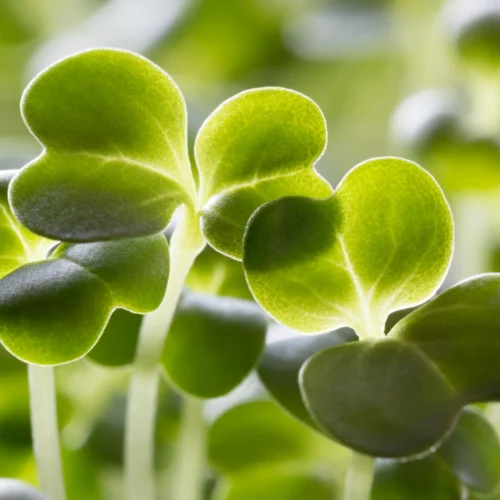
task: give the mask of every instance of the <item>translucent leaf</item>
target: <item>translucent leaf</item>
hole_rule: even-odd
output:
[[[443,280],[451,259],[453,244],[453,222],[449,207],[440,188],[429,174],[412,162],[395,158],[379,158],[362,163],[347,174],[332,197],[322,200],[300,197],[289,197],[269,203],[259,209],[251,219],[245,235],[243,264],[251,291],[262,307],[281,323],[305,333],[321,333],[343,326],[351,326],[360,337],[383,336],[385,321],[391,312],[418,304],[432,296]]]
[[[136,54],[114,49],[94,49],[71,56],[51,66],[36,77],[26,89],[22,102],[23,116],[32,133],[44,146],[43,153],[23,169],[10,187],[10,200],[16,217],[32,232],[63,241],[94,241],[155,234],[166,228],[175,209],[182,203],[192,204],[195,197],[195,188],[188,159],[185,103],[181,93],[169,76],[153,63]]]
[[[300,195],[322,198],[329,196],[332,190],[328,183],[315,172],[314,165],[325,149],[327,132],[324,116],[316,104],[304,95],[283,88],[264,88],[243,92],[226,101],[213,112],[199,131],[195,146],[195,155],[200,174],[200,196],[203,232],[209,243],[218,251],[241,260],[243,236],[248,219],[259,206],[271,200],[285,196]]]

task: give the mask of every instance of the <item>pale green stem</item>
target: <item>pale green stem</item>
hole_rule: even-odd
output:
[[[370,500],[375,466],[375,458],[357,453],[353,451],[350,464],[346,476],[344,488],[343,500]]]
[[[493,137],[497,135],[500,130],[500,74],[495,74],[485,75],[481,73],[474,73],[471,77],[471,88],[470,92],[472,100],[472,107],[471,128],[477,134]]]
[[[205,462],[205,426],[203,418],[203,401],[187,397],[184,401],[183,416],[178,443],[178,450],[173,469],[172,499],[193,500],[201,500],[203,493]]]
[[[28,373],[30,397],[30,410],[33,447],[39,481],[42,491],[52,500],[66,500],[59,439],[54,369],[53,367],[28,364]]]
[[[205,243],[200,233],[196,215],[186,208],[173,234],[170,246],[170,274],[166,294],[159,308],[144,317],[140,332],[136,356],[130,382],[126,420],[125,453],[125,484],[124,497],[130,500],[155,500],[155,476],[154,469],[156,416],[161,357],[164,344],[171,323],[188,273],[197,255],[203,248]]]

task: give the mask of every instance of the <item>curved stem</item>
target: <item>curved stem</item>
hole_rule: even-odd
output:
[[[30,397],[30,410],[33,446],[39,480],[43,492],[52,500],[66,500],[58,430],[54,368],[50,366],[43,366],[28,364],[28,374]]]
[[[174,473],[171,499],[195,500],[201,500],[203,492],[205,457],[205,427],[203,419],[203,401],[191,398],[184,398],[183,416],[178,444],[178,450],[175,464],[173,470]]]
[[[154,459],[155,426],[160,368],[160,363],[164,342],[171,323],[188,273],[196,257],[205,244],[200,232],[196,215],[186,207],[172,237],[170,248],[170,274],[165,296],[159,308],[144,317],[141,327],[136,356],[130,382],[126,420],[125,453],[125,498],[132,500],[155,500]]]
[[[345,482],[343,500],[370,500],[372,487],[375,463],[375,458],[357,453],[353,451],[350,464],[347,473]]]

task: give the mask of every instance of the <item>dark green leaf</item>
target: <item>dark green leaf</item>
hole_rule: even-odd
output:
[[[112,314],[98,342],[92,350],[87,355],[91,360],[102,365],[113,367],[131,365],[134,360],[140,327],[142,322],[142,315],[135,314],[123,309],[117,309]]]
[[[326,348],[356,340],[356,336],[351,329],[343,328],[327,334],[308,337],[297,337],[276,342],[267,345],[264,354],[261,359],[258,372],[261,380],[264,385],[277,402],[292,415],[312,427],[317,428],[310,416],[304,404],[299,387],[299,372],[303,364],[314,354]]]
[[[225,297],[217,297],[191,292],[184,296],[179,306],[168,334],[163,355],[163,363],[170,378],[181,390],[198,397],[207,398],[216,397],[227,393],[242,381],[256,364],[264,346],[268,321],[261,309],[254,302]]]
[[[411,313],[399,322],[384,340],[357,342],[328,349],[310,358],[301,371],[301,389],[308,408],[314,419],[326,432],[346,445],[367,454],[390,457],[414,455],[425,451],[439,443],[451,430],[462,407],[472,402],[496,400],[500,395],[500,375],[496,365],[500,355],[500,345],[497,338],[500,327],[500,274],[489,274],[470,279],[455,286]]]

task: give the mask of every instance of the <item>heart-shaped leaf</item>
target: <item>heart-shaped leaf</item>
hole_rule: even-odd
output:
[[[500,443],[494,428],[478,410],[470,407],[462,411],[456,426],[451,434],[438,449],[437,455],[445,461],[464,485],[471,489],[487,495],[497,489],[500,483]]]
[[[266,317],[260,308],[253,302],[227,297],[217,297],[191,292],[184,296],[178,308],[167,337],[163,354],[163,364],[171,380],[182,390],[197,397],[212,398],[225,394],[235,387],[245,378],[255,365],[264,347],[267,327]]]
[[[337,498],[335,486],[326,474],[313,470],[304,470],[312,467],[305,464],[293,467],[258,471],[232,478],[223,485],[216,494],[214,500],[253,500],[257,499],[264,500],[302,500],[306,498],[310,500],[333,500]]]
[[[200,174],[200,201],[202,208],[202,230],[209,243],[218,251],[240,260],[242,253],[242,240],[248,219],[259,206],[271,200],[292,195],[304,195],[316,198],[326,198],[332,191],[328,183],[315,172],[314,165],[325,149],[327,136],[325,119],[321,111],[315,103],[300,93],[280,88],[264,88],[243,92],[228,100],[216,109],[200,129],[195,146],[195,155]]]
[[[293,416],[312,427],[318,429],[304,404],[299,385],[299,373],[302,366],[312,355],[329,347],[346,343],[358,339],[353,331],[347,328],[343,328],[326,334],[307,337],[296,337],[275,342],[267,345],[260,362],[258,372],[260,379],[268,391],[279,404]]]
[[[164,294],[168,277],[168,246],[165,237],[161,234],[156,236],[101,243],[62,245],[55,251],[49,260],[23,265],[0,280],[0,340],[10,352],[26,362],[52,365],[72,361],[86,354],[97,342],[114,308],[123,307],[136,312],[145,312],[157,308]]]
[[[28,87],[22,101],[23,117],[31,131],[44,147],[43,153],[21,171],[10,187],[10,199],[15,216],[32,232],[63,241],[91,241],[148,235],[160,232],[167,226],[175,209],[182,203],[193,204],[196,196],[187,150],[187,119],[184,99],[176,85],[163,70],[139,55],[116,49],[96,49],[80,53],[58,62],[37,76]]]
[[[500,304],[500,273],[480,276],[460,283],[406,316],[391,330],[386,339],[362,341],[330,348],[315,355],[306,362],[301,372],[301,390],[309,411],[319,426],[330,435],[350,447],[367,454],[386,457],[395,457],[419,454],[438,444],[451,430],[462,407],[473,402],[496,400],[500,395],[500,375],[497,369],[497,361],[500,356],[500,345],[497,338],[500,330],[498,311]]]
[[[332,197],[322,200],[300,197],[284,198],[264,205],[252,217],[245,233],[243,262],[248,283],[255,298],[278,321],[302,332],[321,333],[343,326],[351,326],[360,337],[383,336],[386,317],[393,311],[418,304],[432,296],[444,278],[450,262],[453,245],[453,222],[449,207],[440,188],[431,176],[414,163],[398,158],[379,158],[362,163],[347,174]]]

